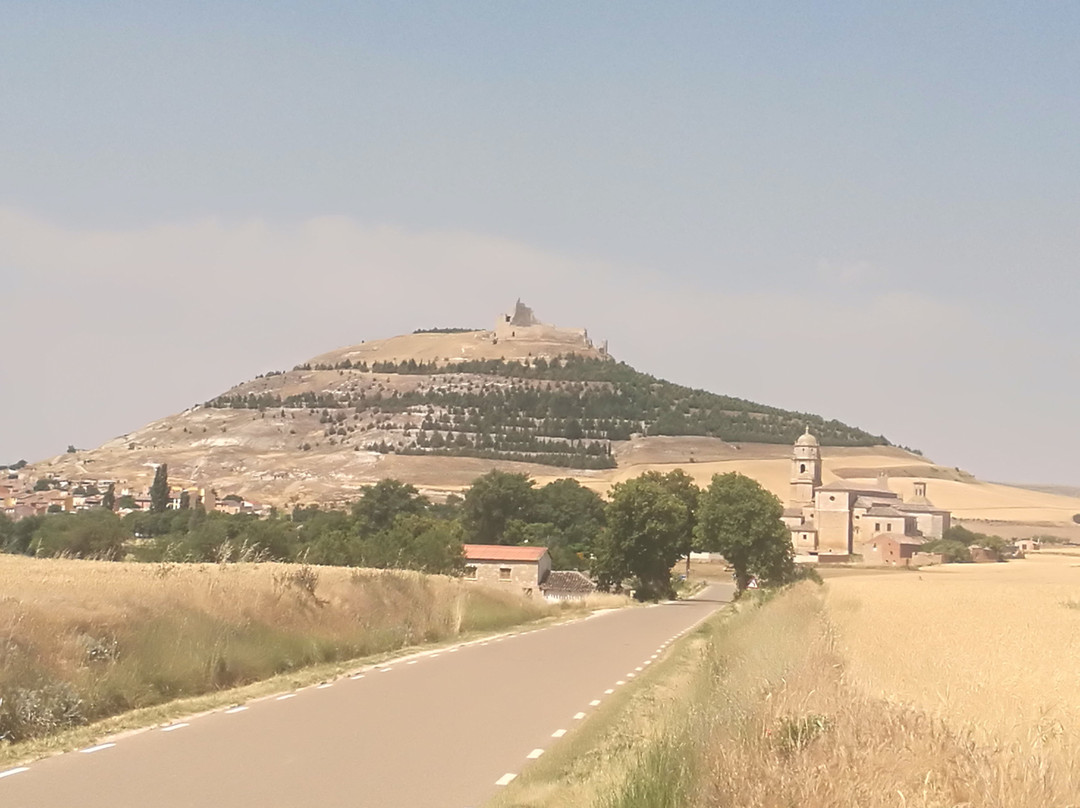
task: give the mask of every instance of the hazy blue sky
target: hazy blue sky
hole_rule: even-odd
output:
[[[1080,484],[1080,319],[1080,91],[1080,4],[703,2],[111,3],[81,2],[0,3],[0,463],[55,455],[71,443],[87,447],[210,397],[235,382],[344,344],[435,325],[488,325],[520,295],[548,322],[586,327],[632,365],[672,380],[848,421],[986,478]]]

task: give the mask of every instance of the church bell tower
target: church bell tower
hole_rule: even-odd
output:
[[[799,437],[794,446],[792,461],[791,488],[791,499],[793,505],[806,505],[813,502],[815,490],[822,484],[820,448],[818,441],[809,431],[808,426],[805,434]]]

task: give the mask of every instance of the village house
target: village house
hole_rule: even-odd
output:
[[[540,593],[540,586],[551,571],[552,561],[546,547],[464,544],[465,566],[465,579],[503,588],[528,596]]]

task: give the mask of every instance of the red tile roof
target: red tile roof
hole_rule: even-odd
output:
[[[472,544],[464,544],[465,560],[476,561],[497,561],[538,562],[547,552],[547,547],[533,546],[477,545]]]

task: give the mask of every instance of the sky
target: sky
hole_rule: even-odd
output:
[[[1080,92],[1080,4],[934,3],[542,2],[24,2],[0,1],[0,462],[44,459],[72,445],[88,449],[268,370],[288,368],[329,349],[433,326],[487,327],[520,296],[548,323],[587,329],[635,368],[684,384],[845,421],[990,480],[1080,485],[1080,317]]]

